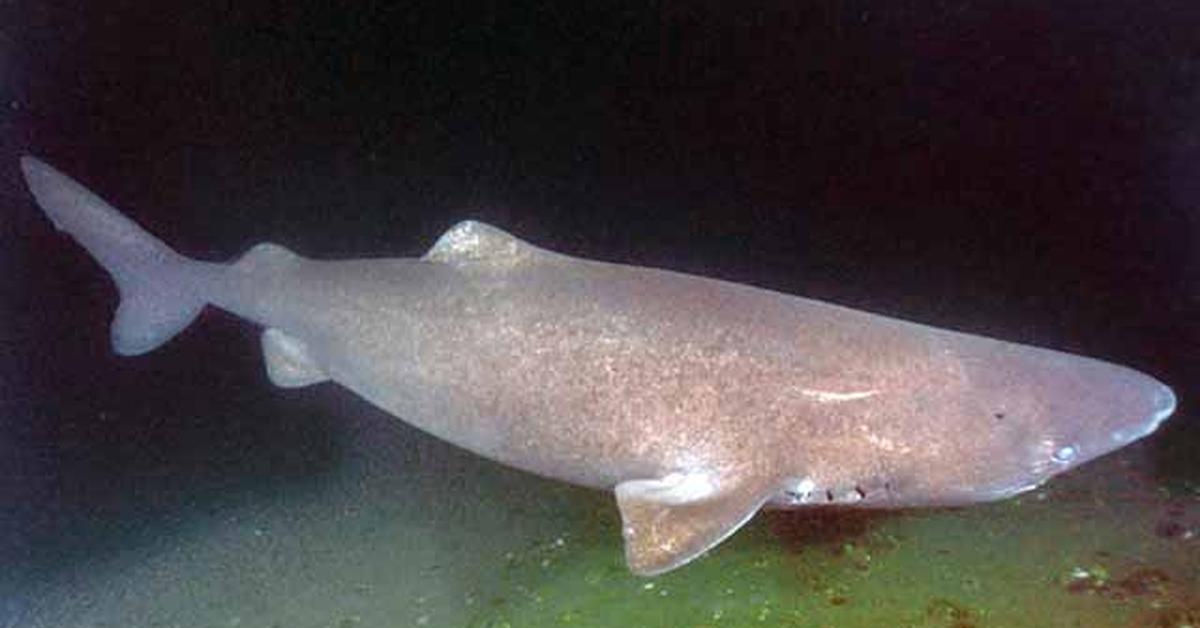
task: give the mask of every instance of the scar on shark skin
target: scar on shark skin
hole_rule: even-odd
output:
[[[263,326],[262,349],[269,377],[277,386],[294,387],[332,380],[421,430],[490,459],[540,475],[616,493],[629,569],[647,577],[674,569],[706,553],[766,506],[792,508],[836,504],[883,508],[964,504],[1005,498],[1152,433],[1176,407],[1172,390],[1146,374],[1099,360],[917,324],[773,291],[664,270],[581,259],[542,249],[480,222],[462,221],[445,232],[421,259],[315,260],[273,244],[258,244],[232,263],[198,262],[171,249],[80,184],[33,157],[23,157],[20,165],[34,198],[53,224],[79,242],[113,277],[121,297],[110,331],[115,352],[135,356],[155,349],[188,325],[210,304]]]
[[[859,400],[868,398],[873,396],[879,394],[878,390],[859,391],[851,392],[840,392],[806,389],[802,389],[800,394],[813,398],[819,403],[834,403]]]

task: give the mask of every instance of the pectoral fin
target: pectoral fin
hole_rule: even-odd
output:
[[[308,348],[304,342],[277,329],[269,328],[262,335],[262,345],[269,378],[276,385],[282,387],[300,387],[322,382],[330,379],[312,358]]]
[[[674,569],[692,560],[719,543],[747,522],[773,493],[773,483],[763,478],[727,478],[701,472],[674,473],[659,479],[626,481],[617,485],[615,491],[623,522],[626,558],[630,570],[638,575],[652,576]]]

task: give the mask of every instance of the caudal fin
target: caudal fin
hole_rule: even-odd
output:
[[[111,328],[112,347],[120,355],[136,355],[151,351],[165,342],[191,323],[205,305],[214,270],[212,265],[194,261],[177,253],[77,182],[36,158],[24,156],[20,161],[25,180],[38,204],[59,230],[67,232],[85,248],[113,277],[121,297]]]

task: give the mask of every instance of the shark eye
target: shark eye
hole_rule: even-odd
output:
[[[1067,445],[1056,449],[1052,455],[1053,460],[1056,462],[1065,464],[1073,460],[1077,456],[1078,452],[1077,448],[1071,445]]]

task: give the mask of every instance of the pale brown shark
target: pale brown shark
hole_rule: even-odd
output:
[[[262,345],[271,381],[289,387],[334,380],[406,422],[485,457],[544,476],[616,492],[630,570],[643,575],[659,574],[689,562],[734,532],[764,506],[797,507],[827,504],[886,507],[962,504],[1000,499],[1034,488],[1050,477],[1152,433],[1176,406],[1172,390],[1144,373],[1098,360],[920,325],[777,292],[664,270],[579,259],[541,249],[485,224],[466,220],[449,229],[421,259],[313,260],[271,244],[260,244],[229,265],[183,258],[72,179],[28,156],[20,162],[33,196],[54,224],[78,240],[111,274],[122,296],[112,326],[113,348],[125,356],[151,351],[188,325],[207,303],[264,325]]]

